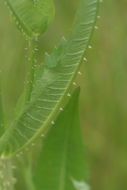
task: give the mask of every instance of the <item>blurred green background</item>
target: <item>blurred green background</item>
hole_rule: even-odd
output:
[[[127,0],[105,0],[100,7],[100,12],[101,18],[97,23],[99,29],[95,32],[91,43],[93,47],[93,49],[87,51],[88,63],[82,67],[83,75],[81,78],[82,89],[81,94],[81,122],[84,132],[84,137],[87,150],[87,156],[88,158],[90,171],[89,182],[92,186],[92,190],[120,190],[127,189],[127,110],[127,33]],[[2,83],[4,104],[7,117],[8,120],[13,118],[14,109],[16,101],[23,89],[25,74],[27,70],[27,65],[25,57],[25,52],[26,42],[23,37],[17,29],[11,18],[8,10],[2,1],[0,1],[0,75]],[[56,16],[55,20],[45,35],[41,37],[39,41],[40,45],[39,58],[40,63],[43,59],[43,53],[46,51],[50,52],[53,47],[59,40],[62,35],[67,36],[69,32],[78,1],[76,0],[55,0],[56,6]]]

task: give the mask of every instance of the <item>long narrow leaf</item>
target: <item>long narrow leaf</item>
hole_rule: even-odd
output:
[[[87,170],[85,157],[84,146],[82,139],[81,128],[80,130],[79,113],[78,107],[79,103],[78,101],[79,95],[79,88],[74,93],[68,104],[64,110],[59,116],[55,124],[44,141],[44,144],[38,160],[37,165],[36,171],[34,172],[34,176],[35,186],[37,190],[81,190],[81,188],[78,188],[77,184],[85,183],[87,176]],[[83,188],[82,188],[82,190],[88,190]]]

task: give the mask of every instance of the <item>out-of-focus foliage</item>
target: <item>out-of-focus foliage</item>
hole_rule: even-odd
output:
[[[94,48],[88,51],[88,63],[82,68],[84,71],[85,77],[81,78],[82,86],[83,87],[81,99],[81,119],[84,132],[85,142],[87,146],[89,164],[91,169],[90,178],[90,184],[92,184],[94,190],[113,190],[126,189],[127,185],[126,176],[127,178],[127,153],[126,149],[127,145],[126,139],[127,129],[126,130],[127,122],[127,74],[126,62],[127,58],[126,48],[127,40],[127,24],[126,26],[127,15],[126,10],[127,4],[127,0],[116,1],[118,0],[106,0],[101,6],[101,18],[98,22],[99,30],[95,33],[95,37],[92,43]],[[3,88],[3,94],[7,116],[11,119],[13,115],[14,106],[18,97],[24,86],[24,78],[27,67],[24,55],[24,50],[26,42],[24,41],[22,36],[13,23],[14,22],[10,22],[10,17],[4,4],[1,0],[0,5],[0,66]],[[56,4],[56,19],[45,36],[40,39],[40,47],[45,51],[49,51],[60,38],[63,34],[67,35],[74,14],[77,1],[75,0],[55,0]],[[40,61],[42,58],[42,52],[39,52],[40,56]]]

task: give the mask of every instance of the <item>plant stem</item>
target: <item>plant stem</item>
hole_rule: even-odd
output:
[[[25,184],[27,188],[27,190],[35,190],[35,187],[33,183],[33,178],[32,180],[33,176],[33,172],[31,168],[31,166],[27,166],[29,167],[24,168],[24,172],[23,175],[24,173],[23,177],[24,175]]]
[[[31,99],[31,95],[33,87],[34,78],[35,70],[36,72],[37,62],[37,50],[38,52],[37,44],[38,46],[37,41],[38,41],[37,38],[33,38],[35,39],[29,39],[28,44],[28,59],[29,65],[27,78],[26,83],[26,97],[25,101],[26,100],[25,102],[29,102]]]
[[[0,136],[3,134],[4,130],[4,115],[3,104],[2,93],[1,80],[1,76],[0,79]]]

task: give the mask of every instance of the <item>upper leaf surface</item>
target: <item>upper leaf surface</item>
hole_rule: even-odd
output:
[[[12,12],[15,19],[17,25],[19,29],[25,33],[27,35],[31,37],[40,35],[40,34],[44,32],[53,18],[54,16],[54,7],[53,0],[5,0],[7,3]]]

